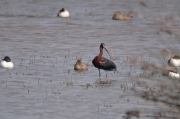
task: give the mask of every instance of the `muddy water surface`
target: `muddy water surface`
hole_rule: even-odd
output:
[[[141,72],[141,62],[136,64],[130,64],[126,62],[129,57],[141,59],[141,60],[162,63],[165,57],[156,57],[163,49],[167,49],[173,52],[177,52],[179,47],[179,42],[175,36],[160,31],[161,25],[154,20],[164,15],[173,14],[178,15],[180,2],[177,0],[161,0],[147,1],[148,7],[141,5],[139,0],[110,0],[89,1],[79,0],[75,2],[72,0],[62,1],[54,0],[50,1],[46,0],[28,0],[24,1],[18,0],[2,0],[0,6],[0,44],[1,58],[7,55],[11,57],[14,63],[15,67],[11,70],[0,68],[0,118],[5,119],[10,119],[14,118],[23,119],[52,119],[66,118],[81,119],[92,119],[99,118],[116,119],[124,118],[126,110],[132,110],[136,109],[142,111],[140,116],[144,119],[149,118],[147,115],[155,110],[166,110],[166,107],[162,108],[160,104],[144,100],[134,94],[131,90],[137,80],[144,79],[137,77]],[[106,44],[107,48],[114,57],[114,61],[117,66],[118,72],[108,72],[109,84],[98,84],[98,70],[92,66],[92,60],[99,52],[99,46],[102,42]],[[127,12],[131,10],[138,12],[141,16],[135,15],[132,20],[126,21],[113,21],[112,16],[116,10]],[[73,66],[77,60],[80,59],[89,65],[89,71],[80,73],[73,70]],[[71,16],[69,25],[66,25],[66,19],[56,17],[57,13],[63,7],[69,10]],[[102,75],[101,80],[106,81],[105,72],[101,71]],[[171,22],[178,25],[180,20],[177,18]],[[110,58],[105,51],[104,56]],[[132,74],[129,74],[130,70]]]

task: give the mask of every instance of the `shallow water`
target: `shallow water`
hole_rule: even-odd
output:
[[[139,0],[111,0],[89,1],[79,0],[75,2],[72,0],[65,1],[52,0],[51,2],[47,0],[28,0],[24,1],[18,0],[2,0],[0,6],[0,37],[1,45],[0,49],[2,58],[7,55],[11,57],[14,63],[15,67],[11,70],[0,68],[0,118],[5,119],[10,119],[14,118],[23,119],[42,119],[70,118],[81,119],[93,119],[97,118],[118,119],[125,117],[125,111],[134,109],[143,110],[140,116],[144,119],[149,118],[147,115],[155,110],[167,110],[159,105],[161,104],[144,100],[134,94],[131,90],[136,81],[144,78],[135,78],[142,72],[140,64],[131,65],[125,62],[129,58],[141,58],[141,60],[159,63],[169,58],[167,57],[158,56],[162,50],[167,49],[175,53],[179,51],[179,41],[174,35],[170,35],[160,30],[161,26],[155,20],[162,16],[170,14],[179,16],[179,9],[180,1],[176,0],[153,0],[155,1],[147,0],[148,7],[142,6]],[[99,53],[99,46],[101,42],[105,43],[108,49],[115,59],[114,61],[118,68],[118,72],[109,72],[108,76],[109,84],[98,84],[98,70],[92,66],[91,60]],[[147,16],[147,18],[142,18],[138,16],[134,16],[132,20],[126,21],[116,21],[112,20],[112,16],[117,10],[126,12],[133,10],[143,15]],[[81,58],[83,62],[88,63],[89,67],[88,71],[79,73],[73,70],[76,60]],[[64,7],[70,11],[70,23],[66,26],[66,19],[56,17],[58,10]],[[179,24],[180,19],[171,20],[171,24]],[[105,72],[101,70],[102,75],[101,80],[106,81]],[[104,52],[104,57],[109,58],[108,54]],[[127,88],[121,88],[122,85]],[[131,70],[131,75],[128,74]]]

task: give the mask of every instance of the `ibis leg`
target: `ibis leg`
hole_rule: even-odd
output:
[[[98,69],[99,71],[99,83],[101,79],[100,80],[101,72],[100,74],[100,69]]]
[[[106,73],[106,82],[108,82],[107,74],[107,70]]]
[[[101,76],[100,69],[98,69],[99,71],[99,78]]]
[[[106,72],[106,79],[107,77],[107,70]]]

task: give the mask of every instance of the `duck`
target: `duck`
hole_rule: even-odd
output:
[[[11,69],[15,66],[14,65],[9,56],[5,56],[4,59],[1,60],[1,66],[5,68]]]
[[[88,68],[87,64],[83,63],[81,60],[77,60],[76,64],[74,66],[74,70],[79,71],[84,71],[88,70]]]
[[[162,73],[163,76],[167,76],[173,79],[179,79],[180,78],[180,74],[174,71],[170,70],[164,70]]]
[[[70,15],[68,11],[63,8],[60,10],[59,11],[57,14],[57,17],[61,16],[62,18],[66,18],[66,22],[67,26],[69,23],[69,19]]]
[[[132,16],[129,16],[125,14],[120,12],[121,11],[116,11],[113,16],[112,19],[115,20],[131,20],[132,18]]]
[[[57,17],[61,16],[61,17],[65,18],[70,17],[70,15],[68,11],[63,8],[60,10],[59,11],[57,14]]]
[[[180,66],[180,56],[176,55],[172,57],[168,60],[168,64],[171,66],[178,67]]]

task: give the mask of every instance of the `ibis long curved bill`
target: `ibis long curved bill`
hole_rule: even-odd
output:
[[[111,56],[109,52],[106,47],[105,45],[104,48],[106,50],[110,57],[110,61],[111,60]]]

